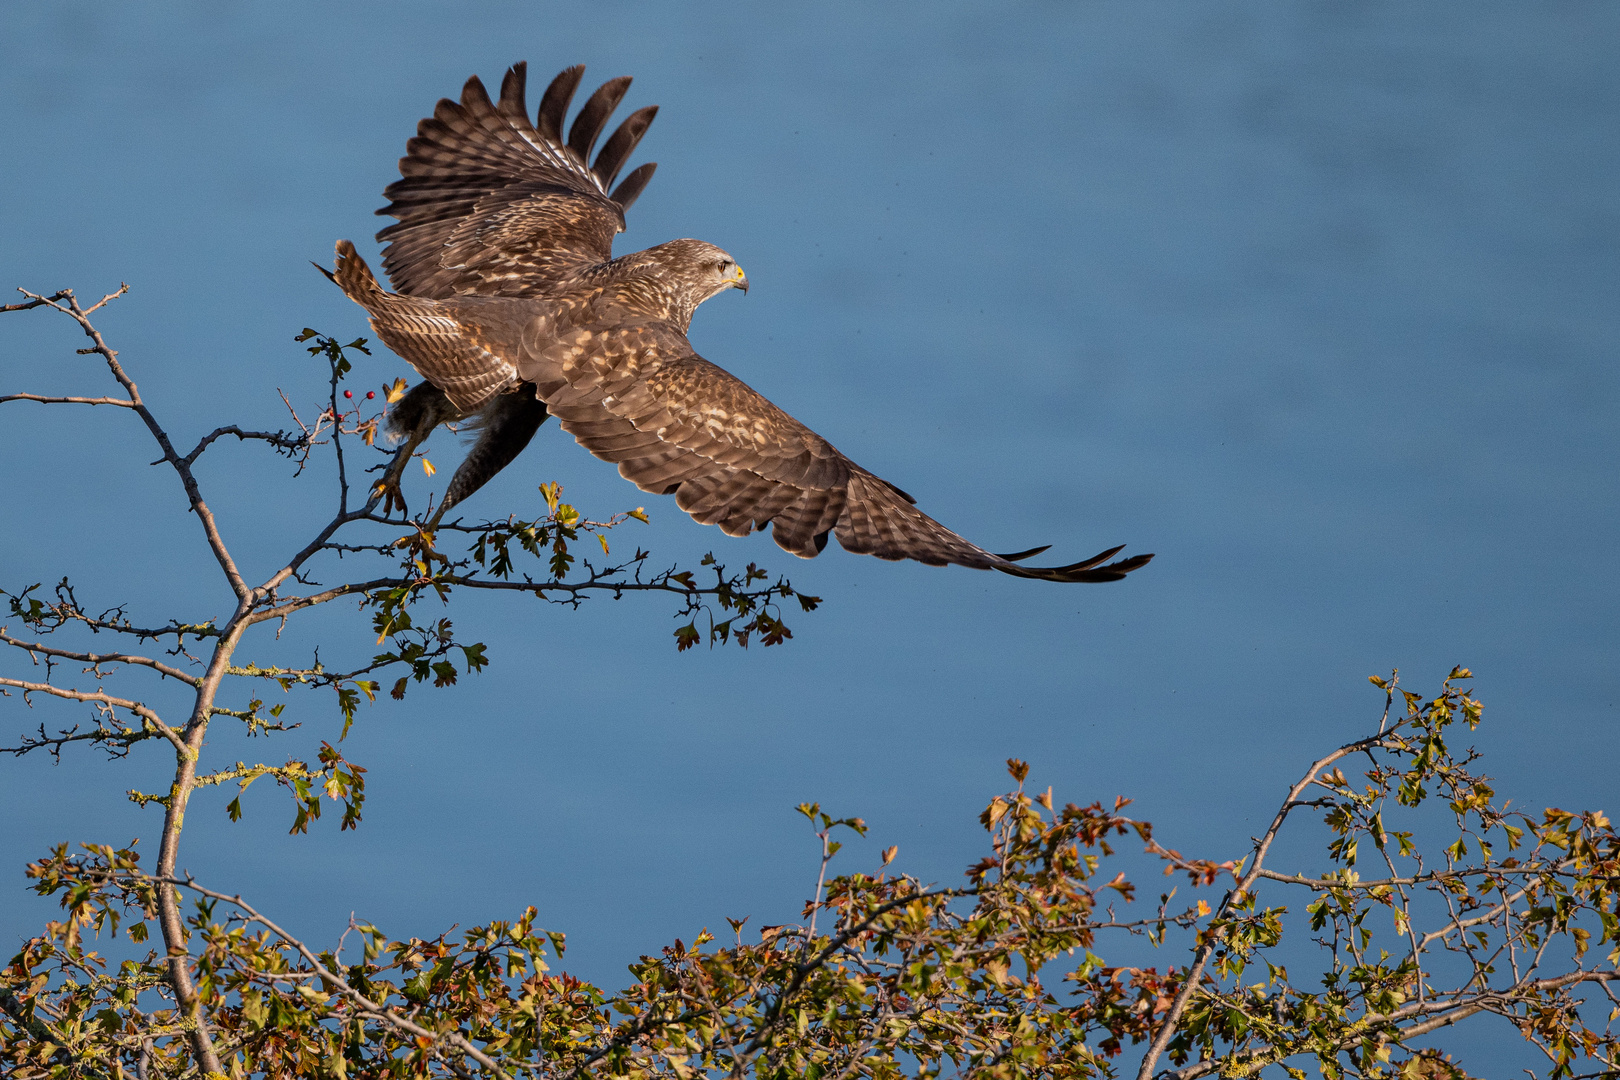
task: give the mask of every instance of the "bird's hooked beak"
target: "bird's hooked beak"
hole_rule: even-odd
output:
[[[733,264],[732,268],[726,279],[729,285],[741,291],[746,295],[749,287],[746,276],[740,266]]]

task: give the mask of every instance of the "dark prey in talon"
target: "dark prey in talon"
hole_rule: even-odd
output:
[[[777,544],[798,557],[814,558],[833,536],[850,552],[983,569],[1062,583],[1116,581],[1153,558],[1146,554],[1109,562],[1121,547],[1062,567],[1021,566],[1045,547],[1000,556],[976,546],[916,509],[910,495],[858,465],[734,376],[696,354],[685,336],[697,306],[724,291],[748,287],[746,275],[725,250],[687,238],[614,258],[611,243],[656,166],[648,162],[613,184],[656,113],[655,106],[636,111],[615,130],[591,164],[592,150],[631,80],[611,79],[590,96],[563,137],[564,120],[584,67],[567,68],[548,86],[533,122],[525,109],[525,64],[508,70],[496,103],[475,76],[466,83],[459,103],[443,99],[410,142],[382,213],[399,220],[378,233],[384,269],[397,292],[385,291],[349,241],[339,241],[331,279],[368,312],[377,335],[425,378],[391,410],[389,431],[405,441],[379,486],[391,509],[400,499],[400,473],[415,448],[441,423],[463,421],[478,435],[467,458],[454,474],[432,524],[513,460],[550,414],[586,448],[645,491],[671,495],[692,518],[736,537],[769,527]]]

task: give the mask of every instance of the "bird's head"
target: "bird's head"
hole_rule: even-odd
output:
[[[679,239],[621,257],[609,264],[629,294],[641,297],[636,302],[642,305],[662,303],[665,307],[665,315],[685,331],[697,306],[731,287],[747,292],[748,282],[745,274],[728,253],[712,244],[692,239]]]
[[[746,276],[742,269],[728,253],[711,245],[704,245],[712,255],[712,259],[705,261],[704,267],[716,276],[717,283],[707,296],[711,297],[728,288],[735,288],[740,290],[746,295],[749,286]]]
[[[649,249],[645,254],[653,257],[670,283],[676,285],[692,308],[731,287],[747,292],[748,282],[745,274],[729,254],[715,245],[692,239],[679,239]]]

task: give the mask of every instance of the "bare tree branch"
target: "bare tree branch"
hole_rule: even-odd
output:
[[[64,699],[99,704],[115,708],[122,708],[138,716],[172,744],[181,755],[188,753],[179,733],[164,723],[154,711],[139,702],[112,696],[99,691],[91,692],[60,688],[44,683],[35,683],[8,678],[0,677],[0,685],[20,689],[26,694],[39,693]]]
[[[0,313],[27,310],[53,303],[71,295],[71,290],[61,290],[48,297],[38,296],[18,287],[17,291],[32,298],[28,301],[0,306]]]
[[[195,687],[200,681],[198,677],[190,673],[155,660],[137,655],[118,653],[82,653],[59,649],[34,642],[28,642],[13,638],[0,627],[0,643],[8,644],[30,653],[38,653],[48,656],[79,661],[95,666],[106,664],[124,664],[146,667]]]
[[[140,416],[163,451],[163,459],[173,466],[180,478],[193,511],[202,523],[209,546],[239,599],[245,598],[248,590],[224,543],[212,513],[203,499],[189,462],[179,456],[166,432],[143,402],[136,384],[126,373],[113,350],[88,318],[89,314],[128,290],[126,285],[116,293],[110,294],[88,310],[82,308],[71,290],[64,290],[51,299],[19,289],[31,300],[67,315],[75,321],[92,342],[92,347],[79,351],[101,355],[116,380],[124,389],[131,407]]]
[[[15,393],[7,395],[0,395],[0,403],[12,401],[30,401],[46,404],[66,404],[111,405],[129,408],[135,408],[135,402],[126,399],[109,397],[54,397],[25,393]]]
[[[307,433],[293,437],[284,431],[276,432],[245,431],[235,424],[218,428],[201,439],[197,446],[180,460],[189,466],[202,454],[207,447],[220,437],[227,435],[234,435],[241,441],[256,440],[265,441],[278,450],[292,452],[308,448],[312,440]]]

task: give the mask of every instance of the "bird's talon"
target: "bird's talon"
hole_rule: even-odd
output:
[[[383,513],[386,517],[392,513],[396,506],[403,516],[408,510],[397,477],[385,477],[374,483],[370,493],[372,498],[381,498],[383,502]]]

